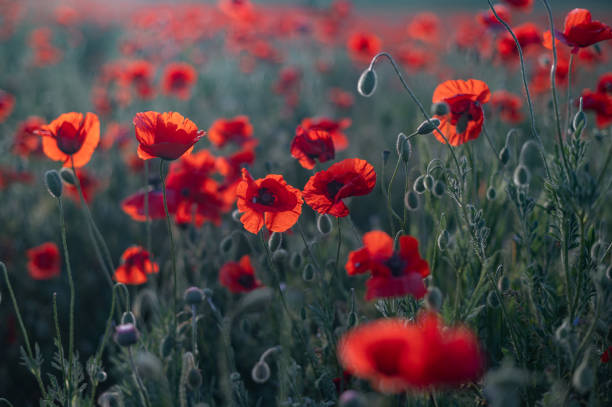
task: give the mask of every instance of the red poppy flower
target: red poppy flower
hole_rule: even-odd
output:
[[[612,346],[610,346],[601,354],[600,359],[601,363],[607,364],[609,362],[610,358],[610,352],[612,352]]]
[[[331,166],[326,170],[318,172],[310,178],[305,186],[303,191],[305,202],[316,211],[338,217],[344,217],[348,215],[349,211],[348,207],[344,204],[343,199],[353,196],[361,196],[369,194],[373,189],[376,183],[376,174],[372,165],[364,160],[355,158],[353,159],[346,159]]]
[[[358,32],[351,35],[348,40],[347,47],[352,58],[359,62],[365,63],[369,63],[374,56],[381,51],[382,47],[380,38],[373,34],[362,32]]]
[[[530,86],[533,92],[537,94],[546,92],[550,90],[551,84],[550,74],[552,62],[550,57],[548,55],[544,55],[539,58],[534,70]],[[564,52],[558,49],[557,58],[557,67],[555,75],[555,82],[557,86],[563,86],[567,84],[569,72],[569,56]]]
[[[397,50],[396,54],[398,61],[408,68],[415,70],[420,70],[425,69],[429,65],[433,65],[436,60],[436,55],[431,53],[423,49],[421,49],[412,45],[408,45],[402,47]]]
[[[602,129],[608,127],[612,122],[612,95],[604,93],[591,91],[587,89],[582,92],[583,108],[584,111],[591,111],[595,112],[597,126]]]
[[[564,32],[555,32],[555,38],[561,41],[572,48],[572,53],[577,53],[580,48],[587,47],[602,41],[612,39],[612,27],[609,26],[599,21],[593,21],[589,10],[577,8],[569,12],[565,19],[564,26]],[[552,37],[550,32],[544,32],[544,46],[552,50]]]
[[[528,10],[531,9],[532,4],[534,0],[502,0],[506,3],[518,9]]]
[[[477,20],[487,28],[494,29],[504,29],[504,26],[498,21],[493,12],[490,9],[485,11],[480,12],[477,16]],[[509,25],[511,21],[511,17],[510,10],[505,6],[500,4],[496,4],[494,8],[499,17]]]
[[[190,96],[192,87],[193,87],[197,79],[197,74],[194,68],[190,65],[186,63],[171,63],[166,68],[163,75],[163,89],[165,94],[177,96],[177,98],[187,100]]]
[[[502,121],[512,124],[520,123],[523,119],[523,115],[520,109],[523,104],[522,100],[519,96],[505,90],[501,90],[492,93],[491,98],[491,106],[493,110],[498,112]]]
[[[330,135],[327,131],[316,129],[306,130],[299,125],[296,130],[296,134],[291,144],[291,155],[298,160],[301,165],[307,169],[313,169],[316,163],[315,158],[321,163],[334,159],[335,153],[333,141]]]
[[[224,200],[232,204],[237,200],[236,191],[238,185],[242,179],[241,172],[245,165],[252,165],[255,159],[255,154],[251,147],[247,147],[227,157],[219,157],[216,162],[218,172],[225,177],[219,191],[224,195]]]
[[[208,132],[208,137],[213,144],[218,147],[222,147],[229,142],[233,142],[241,145],[248,141],[252,140],[253,132],[253,128],[247,116],[242,115],[229,119],[219,119],[214,122]]]
[[[297,222],[302,210],[302,195],[299,190],[287,184],[281,175],[271,174],[262,179],[254,180],[246,169],[242,169],[242,181],[237,185],[236,193],[238,198],[237,203],[238,210],[243,213],[240,219],[245,229],[250,232],[256,234],[265,225],[270,232],[283,232],[289,229]]]
[[[135,114],[133,121],[136,135],[139,145],[137,153],[140,158],[145,160],[157,157],[167,160],[175,160],[192,149],[194,144],[202,137],[206,134],[203,130],[198,130],[197,126],[190,120],[175,112],[169,112],[161,113],[150,111]]]
[[[231,293],[243,293],[251,291],[262,286],[261,282],[256,279],[249,255],[245,255],[237,262],[229,262],[223,265],[219,272],[219,280],[220,284],[226,287]]]
[[[280,71],[278,79],[274,86],[275,92],[281,94],[287,94],[294,90],[298,87],[301,77],[301,72],[298,68],[292,67],[285,67]]]
[[[452,80],[446,81],[437,86],[433,93],[432,102],[435,103],[445,102],[449,107],[449,113],[443,116],[438,115],[434,116],[440,120],[439,128],[446,137],[452,146],[458,146],[470,140],[475,139],[480,135],[484,119],[482,104],[488,103],[490,96],[490,92],[488,86],[483,81],[472,79],[466,81],[462,80]],[[444,139],[435,131],[434,135],[441,143],[445,143]]]
[[[75,172],[79,180],[84,198],[88,204],[100,187],[100,182],[92,174],[87,171],[83,169],[79,169]],[[65,190],[66,194],[76,202],[80,204],[80,198],[77,187],[69,184],[65,184]]]
[[[348,146],[349,142],[344,130],[351,126],[351,119],[345,118],[336,121],[332,119],[324,117],[319,118],[307,118],[303,119],[300,125],[306,130],[317,129],[327,131],[331,136],[334,143],[335,152],[345,150]]]
[[[121,206],[122,210],[134,220],[140,222],[146,222],[145,209],[145,197],[148,197],[148,203],[149,219],[165,219],[166,215],[163,203],[163,192],[160,190],[156,190],[149,188],[148,194],[143,190],[129,196],[122,201]],[[176,211],[178,194],[176,191],[167,189],[167,201],[169,212],[174,214]]]
[[[598,81],[597,88],[597,92],[602,93],[612,94],[612,72],[610,72],[601,75]]]
[[[352,107],[354,103],[354,98],[351,93],[347,92],[340,88],[331,88],[329,92],[329,98],[332,104],[341,109],[348,109]]]
[[[423,12],[414,16],[414,17],[407,27],[408,36],[413,39],[416,39],[429,44],[434,44],[439,41],[440,29],[440,19],[436,14],[429,12]]]
[[[139,96],[143,99],[151,99],[154,95],[154,90],[152,84],[154,73],[153,67],[151,63],[145,60],[136,60],[129,62],[123,73],[122,79],[125,84],[134,88]]]
[[[348,332],[340,341],[338,349],[339,358],[342,365],[354,375],[367,379],[380,391],[395,393],[408,390],[427,391],[457,387],[462,384],[477,380],[483,374],[484,358],[476,336],[466,327],[445,327],[437,314],[428,312],[420,315],[415,324],[401,319],[382,319],[358,327]]]
[[[139,246],[132,246],[124,251],[121,257],[121,264],[115,271],[114,276],[114,280],[121,283],[129,285],[139,285],[145,283],[147,280],[147,274],[159,273],[159,266],[151,260],[149,252]]]
[[[22,157],[26,157],[32,154],[34,155],[38,155],[42,154],[42,149],[40,137],[37,133],[46,122],[43,118],[36,116],[30,116],[24,121],[20,123],[15,134],[12,149],[13,153]]]
[[[43,126],[36,132],[42,136],[43,152],[52,160],[64,162],[64,166],[71,166],[71,157],[74,161],[74,167],[81,167],[88,163],[97,146],[100,138],[100,125],[98,117],[93,113],[88,113],[84,116],[80,113],[71,112],[63,114],[49,124]]]
[[[410,294],[417,298],[422,298],[427,290],[422,280],[430,274],[428,263],[421,258],[418,249],[418,241],[412,236],[401,236],[399,240],[399,251],[393,252],[393,240],[387,233],[380,231],[367,232],[363,237],[364,247],[350,253],[346,266],[347,274],[352,275],[371,272],[371,277],[366,283],[367,287],[366,300],[377,298],[395,297]]]
[[[14,96],[0,89],[0,123],[4,122],[6,119],[12,112],[15,102]]]
[[[58,276],[60,273],[60,255],[59,250],[56,244],[48,242],[28,250],[27,252],[28,262],[28,271],[31,277],[37,280],[46,280]]]
[[[33,177],[31,173],[23,171],[16,171],[12,169],[8,168],[4,168],[0,167],[0,190],[7,187],[14,183],[30,183],[33,181]]]
[[[518,40],[524,54],[525,53],[542,42],[542,36],[538,27],[534,24],[529,22],[513,28],[513,30]],[[497,50],[502,60],[517,60],[519,56],[515,41],[510,33],[506,32],[497,39]]]

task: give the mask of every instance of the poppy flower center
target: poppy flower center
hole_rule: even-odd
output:
[[[386,376],[398,376],[400,372],[399,360],[398,356],[405,346],[405,341],[400,339],[386,339],[372,345],[369,353],[373,364],[376,370]]]
[[[74,154],[79,151],[83,143],[84,139],[84,135],[70,123],[63,123],[57,131],[56,135],[57,143],[59,149],[66,154],[70,155]]]
[[[258,195],[253,199],[255,203],[256,203],[268,206],[273,205],[276,200],[276,196],[269,189],[265,188],[261,188],[258,192]]]
[[[179,90],[185,88],[187,84],[187,79],[184,74],[180,73],[176,73],[172,78],[172,82],[171,85],[173,90]]]
[[[254,277],[252,275],[246,274],[242,274],[237,280],[239,284],[240,285],[245,288],[250,288],[254,287],[255,283]]]
[[[37,257],[36,262],[39,268],[44,269],[49,269],[53,266],[54,256],[49,253],[42,253]]]
[[[386,266],[390,269],[391,273],[394,277],[398,277],[403,275],[403,272],[406,265],[406,261],[400,257],[398,253],[394,253],[386,262]]]
[[[340,190],[344,185],[344,184],[336,180],[332,180],[332,181],[328,183],[326,187],[328,195],[334,199]]]

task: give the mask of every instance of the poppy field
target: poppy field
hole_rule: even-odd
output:
[[[328,0],[283,2],[244,0],[189,2],[66,0],[0,0],[0,406],[350,407],[449,406],[612,406],[612,206],[612,5],[605,1],[484,0],[425,2]]]

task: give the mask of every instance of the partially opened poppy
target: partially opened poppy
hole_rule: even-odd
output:
[[[300,124],[305,130],[318,129],[326,131],[330,134],[334,143],[335,151],[341,151],[347,148],[349,143],[345,132],[343,131],[351,125],[351,119],[345,118],[339,120],[335,120],[325,117],[320,118],[304,118]]]
[[[12,113],[15,102],[14,96],[0,89],[0,123],[4,122],[8,116]]]
[[[376,183],[376,174],[372,165],[364,160],[355,158],[351,159],[346,159],[331,166],[326,170],[318,172],[309,179],[303,190],[304,198],[305,202],[312,208],[319,213],[332,215],[338,217],[344,217],[349,214],[349,210],[343,201],[344,198],[367,195],[372,191]]]
[[[209,139],[216,147],[222,147],[229,142],[232,142],[241,145],[252,140],[253,132],[253,128],[247,116],[242,115],[229,119],[219,119],[214,122],[210,128],[208,134]]]
[[[40,280],[46,280],[58,276],[60,273],[60,255],[58,247],[55,243],[48,242],[28,250],[27,252],[28,262],[28,270],[29,274],[33,279]]]
[[[488,102],[490,97],[490,92],[488,86],[482,81],[474,79],[465,80],[452,80],[446,81],[437,86],[433,93],[432,102],[437,103],[445,102],[449,108],[448,114],[442,115],[435,115],[440,121],[439,128],[446,137],[452,146],[458,146],[470,140],[475,139],[480,135],[484,119],[482,105]],[[446,143],[436,130],[433,134],[441,143]]]
[[[147,274],[159,273],[159,266],[151,260],[149,252],[139,246],[132,246],[124,251],[121,257],[121,264],[115,271],[113,279],[118,282],[129,285],[139,285],[145,283],[147,280]]]
[[[313,169],[316,163],[315,158],[321,163],[334,159],[335,155],[335,151],[333,141],[329,132],[319,129],[315,129],[305,130],[302,126],[298,126],[296,130],[296,134],[291,143],[291,155],[298,160],[302,167],[309,169]]]
[[[122,210],[134,220],[140,222],[146,222],[145,202],[148,201],[148,218],[153,220],[166,218],[163,202],[163,192],[148,186],[148,191],[142,190],[134,194],[129,196],[122,201],[121,206]],[[178,192],[169,189],[166,191],[168,208],[170,213],[174,213],[178,204]]]
[[[349,257],[346,266],[347,274],[354,275],[370,272],[371,276],[366,283],[367,288],[366,295],[366,300],[378,298],[396,297],[410,295],[416,298],[422,298],[427,290],[422,280],[430,274],[428,263],[420,255],[418,249],[418,242],[413,236],[400,236],[399,241],[399,250],[393,251],[393,239],[383,231],[372,231],[364,234],[363,239],[364,246],[349,253]]]
[[[167,160],[175,160],[192,149],[194,144],[207,133],[202,130],[198,130],[197,126],[190,120],[175,112],[170,112],[160,113],[152,111],[136,113],[133,121],[136,135],[139,145],[137,153],[141,159],[146,160],[157,157]]]
[[[593,21],[589,10],[577,8],[569,12],[565,19],[563,32],[556,32],[554,37],[572,48],[572,53],[577,53],[579,49],[593,45],[599,42],[612,39],[612,27],[609,26],[599,21]],[[544,46],[552,50],[552,36],[550,31],[544,33]]]
[[[57,161],[62,161],[65,166],[70,166],[73,160],[75,167],[81,167],[88,163],[99,142],[100,136],[100,123],[96,114],[88,112],[85,116],[81,113],[72,112],[63,114],[49,124],[43,126],[36,132],[42,136],[42,144],[44,153],[51,159]]]
[[[166,68],[163,75],[163,90],[165,94],[173,95],[180,99],[188,99],[191,94],[191,90],[197,79],[197,74],[194,68],[190,65],[186,63],[171,63]]]
[[[498,90],[500,91],[493,92],[490,100],[492,109],[497,112],[502,121],[512,124],[520,123],[523,119],[523,115],[521,109],[523,103],[521,98],[517,95],[504,90]]]
[[[240,219],[245,229],[250,232],[256,234],[265,225],[270,232],[283,232],[289,229],[297,222],[302,210],[302,195],[299,190],[287,184],[281,175],[270,174],[263,178],[254,180],[248,171],[242,168],[242,180],[236,188],[237,199],[237,208],[242,214]]]
[[[254,269],[251,263],[249,255],[245,255],[237,262],[228,262],[223,265],[219,272],[219,280],[220,284],[226,287],[231,293],[243,293],[251,291],[262,286],[261,282],[257,280],[254,273]]]

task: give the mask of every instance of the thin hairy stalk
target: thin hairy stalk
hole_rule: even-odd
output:
[[[337,217],[337,245],[336,258],[335,262],[336,274],[338,271],[339,263],[341,246],[342,240],[341,217]]]
[[[163,200],[164,209],[165,211],[169,236],[171,249],[172,266],[173,284],[172,314],[173,314],[172,322],[173,336],[176,336],[177,318],[176,320],[177,301],[178,293],[177,280],[176,259],[175,246],[172,229],[172,224],[167,202],[166,186],[165,182],[164,171],[165,162],[162,158],[160,161],[159,171],[162,184]]]
[[[0,261],[0,270],[3,271],[5,280],[13,306],[21,332],[25,342],[26,351],[28,356],[30,360],[34,360],[34,356],[32,350],[28,334],[24,324],[20,310],[14,292],[13,288],[8,275],[8,271],[4,263]],[[40,372],[40,366],[37,369],[31,372],[35,377],[39,386],[42,395],[45,400],[47,398],[47,394],[43,384]]]
[[[72,372],[74,353],[74,317],[75,295],[75,289],[72,272],[66,236],[66,229],[64,215],[63,205],[61,196],[57,198],[60,216],[61,235],[64,254],[68,278],[70,294],[69,326],[68,353],[69,362],[68,371],[68,375],[69,395],[71,391],[70,382],[72,379]]]
[[[398,157],[395,168],[393,172],[387,188],[386,194],[386,198],[388,210],[391,216],[390,220],[391,224],[392,235],[395,235],[395,222],[393,221],[393,217],[397,218],[401,223],[401,220],[392,207],[391,198],[391,191],[392,185],[401,162],[401,157]]]
[[[146,244],[147,250],[151,257],[153,256],[152,251],[151,225],[151,221],[149,217],[149,200],[148,202],[149,196],[149,160],[144,160],[145,185],[145,196],[144,209],[145,213],[146,235]]]
[[[133,357],[133,353],[131,347],[128,347],[128,355],[130,366],[134,376],[136,382],[140,397],[144,405],[148,407],[152,405],[151,404],[147,393],[141,378],[137,370]]]
[[[566,115],[566,121],[565,130],[569,129],[569,126],[571,114],[571,91],[572,71],[574,58],[574,54],[572,53],[571,52],[569,61],[568,78],[567,92]]]
[[[493,152],[495,157],[497,158],[498,162],[503,165],[501,162],[498,151],[497,151],[493,142],[488,132],[485,124],[483,120],[483,125],[482,129],[489,146]]]
[[[55,291],[53,294],[52,301],[53,315],[54,323],[57,345],[60,361],[62,372],[66,385],[68,384],[70,379],[67,375],[67,370],[65,365],[65,361],[64,352],[61,334],[58,315],[57,306],[57,294]]]
[[[195,305],[191,305],[191,313],[192,319],[191,323],[192,333],[192,346],[193,354],[197,356],[198,352],[197,345],[197,316],[196,305],[194,304]]]
[[[299,221],[297,223],[298,226],[298,230],[301,237],[309,255],[313,261],[318,270],[319,271],[323,271],[322,270],[316,258],[312,252],[312,251],[305,236],[303,229]]]

